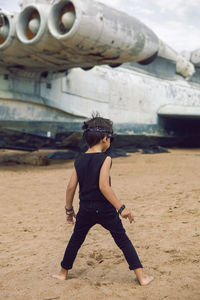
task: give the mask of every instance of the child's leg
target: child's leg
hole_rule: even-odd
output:
[[[114,218],[104,218],[100,223],[105,229],[109,230],[114,240],[117,245],[122,251],[129,265],[130,270],[139,269],[137,268],[142,268],[142,265],[140,261],[136,251],[133,245],[126,234],[121,221],[118,215],[115,215]]]
[[[136,251],[132,243],[126,234],[121,221],[118,215],[114,215],[116,216],[112,218],[104,218],[100,223],[103,227],[110,231],[111,234],[114,240],[117,245],[122,251],[129,265],[129,269],[134,271],[141,285],[146,285],[152,281],[153,277],[148,276],[144,274],[142,268],[143,268]]]
[[[95,223],[89,216],[79,211],[78,215],[77,213],[76,221],[73,233],[67,246],[63,259],[61,263],[61,267],[62,267],[60,271],[57,275],[53,275],[53,277],[62,280],[66,279],[67,274],[69,269],[72,269],[73,264],[79,249],[83,243],[87,234],[89,230]]]
[[[73,234],[72,235],[70,239],[66,248],[65,253],[63,259],[61,263],[62,268],[67,269],[67,270],[72,269],[73,263],[77,255],[78,251],[83,243],[85,239],[87,234],[90,229],[94,224],[91,224],[86,218],[85,222],[80,222],[80,220],[77,220],[76,223]]]

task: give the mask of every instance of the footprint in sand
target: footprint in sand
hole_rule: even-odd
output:
[[[97,262],[102,261],[103,257],[103,255],[102,254],[95,251],[89,255],[89,257],[95,259]]]
[[[170,250],[166,250],[163,252],[168,253],[173,255],[178,253],[176,249],[168,249]]]
[[[86,263],[88,264],[86,265],[93,266],[95,265],[95,262],[91,260],[88,260]]]

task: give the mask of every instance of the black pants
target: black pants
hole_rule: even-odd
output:
[[[109,230],[114,240],[117,245],[122,251],[129,265],[129,269],[132,270],[139,268],[143,268],[141,264],[135,249],[126,234],[121,221],[115,209],[111,204],[97,203],[92,201],[85,204],[81,205],[77,215],[76,221],[73,233],[67,246],[61,265],[64,269],[72,269],[73,263],[76,257],[78,251],[85,239],[87,234],[91,227],[97,224],[102,225],[105,229]]]

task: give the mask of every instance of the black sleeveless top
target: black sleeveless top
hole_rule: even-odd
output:
[[[79,156],[75,161],[74,165],[76,170],[79,184],[79,196],[80,202],[93,201],[101,201],[108,203],[108,201],[101,192],[99,188],[99,180],[100,170],[105,160],[108,155],[104,152],[98,152],[94,153],[84,153]]]

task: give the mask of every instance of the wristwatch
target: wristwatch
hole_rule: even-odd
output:
[[[121,214],[124,209],[125,209],[125,205],[123,204],[118,211],[118,214],[122,215]]]

